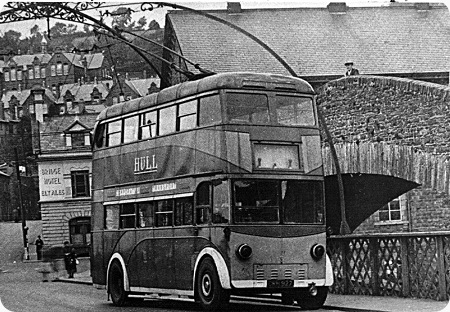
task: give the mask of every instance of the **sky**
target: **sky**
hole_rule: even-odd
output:
[[[372,6],[389,5],[389,0],[309,0],[303,1],[261,0],[257,1],[253,0],[230,0],[230,2],[240,2],[242,9],[259,8],[274,8],[307,7],[325,7],[331,2],[346,2],[348,6]],[[120,4],[131,8],[137,12],[132,15],[133,20],[137,21],[144,15],[148,22],[155,20],[163,27],[167,10],[171,10],[171,8],[157,8],[150,12],[148,11],[142,12],[140,9],[140,1],[119,2],[115,1],[107,0],[106,5],[113,5]],[[11,29],[22,33],[22,38],[30,36],[30,29],[37,24],[42,32],[47,30],[47,26],[46,21],[41,19],[28,21],[0,24],[0,35]],[[227,1],[209,0],[199,0],[195,1],[189,0],[180,0],[176,1],[165,1],[201,10],[206,9],[216,9],[225,10],[227,6]],[[398,2],[442,2],[446,3],[450,0],[431,1],[423,0],[395,0]],[[50,18],[50,28],[57,22],[62,22],[67,24],[67,22]],[[5,0],[0,0],[1,11],[5,10],[4,5],[7,1]],[[100,16],[94,11],[89,11],[95,18]],[[115,10],[116,6],[108,8],[109,11]],[[77,24],[79,29],[83,30],[83,25]],[[43,2],[50,0],[40,0]]]

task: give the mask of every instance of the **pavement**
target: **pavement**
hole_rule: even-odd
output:
[[[429,299],[400,298],[396,297],[369,296],[357,295],[343,295],[329,294],[323,309],[329,310],[352,311],[358,311],[362,312],[367,311],[398,312],[438,312],[436,311],[450,312],[450,304],[446,301],[437,301]],[[89,285],[92,285],[92,280],[90,274],[90,270],[86,270],[79,273],[75,273],[74,278],[70,279],[65,276],[59,276],[56,282],[77,283]]]

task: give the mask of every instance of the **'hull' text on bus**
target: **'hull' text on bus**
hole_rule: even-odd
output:
[[[156,172],[157,170],[156,157],[157,156],[153,155],[151,157],[149,156],[136,157],[134,161],[134,173],[137,174],[152,172]]]

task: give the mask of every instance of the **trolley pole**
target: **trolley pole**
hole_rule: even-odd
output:
[[[19,161],[17,148],[14,148],[15,156],[15,166],[17,177],[18,183],[19,203],[21,215],[22,225],[23,244],[24,250],[24,260],[28,260],[30,259],[29,254],[28,242],[27,237],[28,228],[26,225],[25,212],[23,207],[22,190],[21,178],[19,168]]]

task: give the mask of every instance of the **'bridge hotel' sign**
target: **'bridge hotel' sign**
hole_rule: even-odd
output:
[[[57,200],[65,198],[65,188],[63,174],[63,164],[39,164],[39,180],[40,200],[44,201],[47,200]]]

